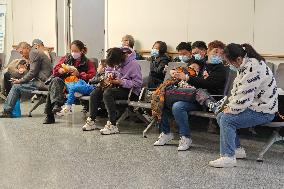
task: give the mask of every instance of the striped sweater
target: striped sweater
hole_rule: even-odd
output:
[[[237,114],[243,111],[248,108],[254,111],[258,112],[274,114],[278,111],[278,93],[277,88],[276,81],[271,70],[263,61],[259,61],[253,58],[244,58],[243,62],[238,70],[238,74],[234,81],[233,86],[231,93],[232,94],[229,100],[228,106],[233,114]]]

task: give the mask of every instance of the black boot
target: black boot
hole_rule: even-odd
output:
[[[44,120],[43,124],[51,124],[55,123],[55,121],[54,114],[50,114],[49,116],[48,114]]]
[[[52,110],[52,113],[55,114],[61,111],[62,110],[61,106],[57,105],[59,104],[54,104],[54,106]]]

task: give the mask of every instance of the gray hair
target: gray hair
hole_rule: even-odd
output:
[[[21,42],[17,45],[17,49],[22,48],[31,48],[31,45],[29,43],[25,42]]]
[[[126,38],[129,42],[129,45],[132,49],[134,46],[135,41],[133,36],[132,35],[128,35],[128,34],[124,36],[123,37],[122,39]]]

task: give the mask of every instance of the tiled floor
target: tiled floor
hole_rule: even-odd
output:
[[[284,144],[276,145],[266,154],[264,163],[256,163],[257,154],[264,143],[262,139],[241,140],[247,150],[248,160],[238,161],[238,167],[230,169],[216,169],[208,166],[208,161],[215,159],[219,153],[219,135],[209,134],[203,131],[193,131],[193,147],[187,152],[177,152],[177,146],[178,140],[173,141],[171,145],[160,147],[154,147],[153,143],[158,135],[157,130],[152,130],[147,139],[141,137],[145,125],[127,121],[120,128],[121,134],[110,136],[102,136],[98,130],[91,132],[82,132],[81,127],[84,122],[83,115],[80,111],[80,105],[76,107],[73,115],[57,119],[57,123],[53,125],[43,125],[43,105],[33,113],[34,117],[25,117],[18,119],[0,119],[0,189],[13,188],[90,188],[208,188],[280,188],[284,188]],[[30,103],[25,101],[22,105],[22,113],[27,114]],[[106,120],[100,118],[98,126],[102,127]],[[0,106],[2,110],[2,101]]]

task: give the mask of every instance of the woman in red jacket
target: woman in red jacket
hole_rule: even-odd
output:
[[[66,56],[62,57],[58,64],[57,64],[53,70],[53,77],[50,82],[49,87],[47,99],[45,109],[45,113],[47,116],[43,123],[46,124],[50,124],[55,123],[54,114],[61,111],[61,106],[64,105],[65,99],[64,89],[66,88],[65,82],[70,81],[68,82],[78,79],[83,80],[87,82],[95,75],[95,70],[94,63],[89,60],[85,55],[87,51],[87,49],[84,44],[84,43],[78,40],[76,40],[71,43],[70,49],[71,47],[71,54],[67,54]]]

